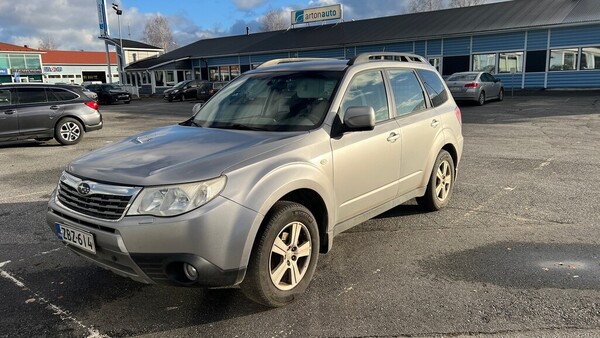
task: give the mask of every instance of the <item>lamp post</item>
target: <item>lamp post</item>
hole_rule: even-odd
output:
[[[118,20],[119,32],[119,52],[117,55],[118,59],[119,77],[119,83],[123,85],[123,75],[124,69],[123,64],[124,60],[122,39],[121,30],[120,16],[122,15],[123,11],[119,9],[119,5],[115,3],[112,3],[112,7],[115,11],[117,15]]]

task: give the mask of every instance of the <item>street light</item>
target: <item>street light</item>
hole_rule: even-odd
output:
[[[124,59],[123,46],[122,41],[121,28],[120,17],[123,13],[123,11],[119,9],[119,5],[115,3],[112,3],[112,7],[115,11],[117,15],[118,20],[119,32],[119,52],[117,56],[118,56],[119,66],[118,64],[119,70],[119,83],[123,84],[123,77],[124,69],[123,65]]]

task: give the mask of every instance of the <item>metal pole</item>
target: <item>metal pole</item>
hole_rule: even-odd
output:
[[[124,60],[124,56],[122,40],[121,30],[120,17],[120,16],[117,12],[119,31],[119,37],[120,41],[119,46],[120,50],[119,67],[119,83],[122,84],[124,83],[123,80],[124,64],[123,66]]]
[[[108,42],[109,41],[105,40],[106,53],[107,57],[108,73],[109,80],[108,83],[112,83],[112,75],[110,59],[110,54],[109,49]]]

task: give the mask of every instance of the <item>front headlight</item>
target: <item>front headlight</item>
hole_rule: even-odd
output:
[[[207,181],[176,185],[153,187],[144,188],[137,196],[129,210],[127,215],[175,216],[190,211],[207,203],[213,199],[225,188],[226,179],[225,175],[220,177]]]

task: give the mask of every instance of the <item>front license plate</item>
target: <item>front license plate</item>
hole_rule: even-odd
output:
[[[64,225],[64,224],[57,223],[55,224],[59,240],[67,243],[67,244],[75,246],[84,250],[95,254],[96,251],[93,234],[73,227]]]

